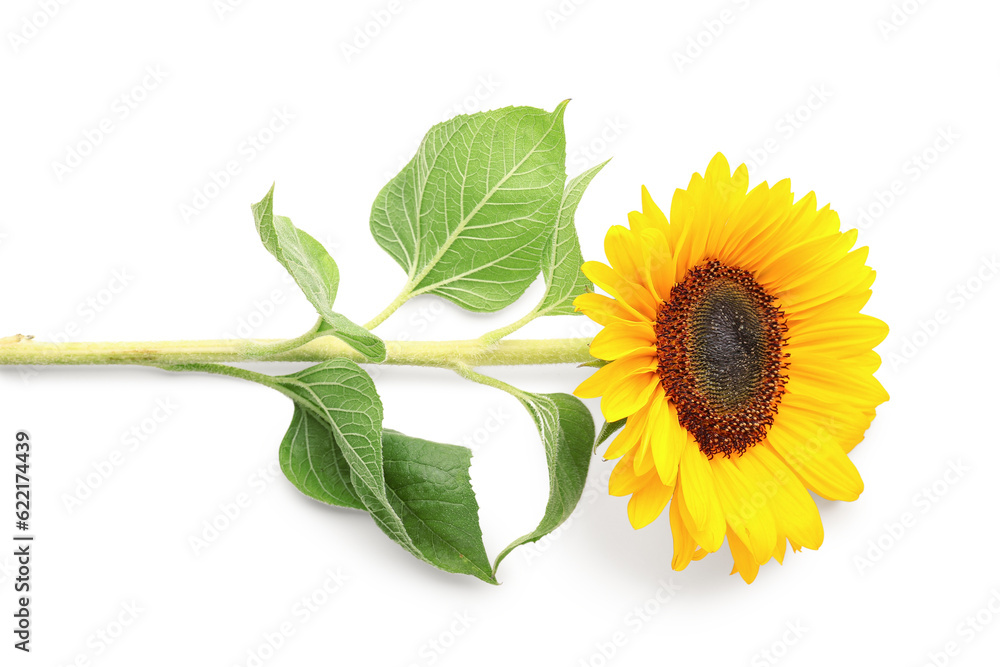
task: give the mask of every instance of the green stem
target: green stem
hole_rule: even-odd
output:
[[[156,367],[169,371],[188,371],[209,373],[228,376],[242,379],[265,385],[269,387],[275,388],[275,384],[272,376],[245,369],[230,366],[205,363],[193,363],[189,364],[157,364]]]
[[[0,343],[0,365],[106,365],[123,364],[164,366],[203,363],[221,363],[247,361],[247,341],[239,339],[188,341],[43,343],[24,338],[11,337],[17,341]],[[492,344],[477,340],[437,341],[386,341],[388,357],[384,364],[452,368],[459,363],[469,367],[502,365],[581,364],[592,360],[589,350],[590,338],[565,338],[532,340],[503,340]],[[346,358],[365,364],[363,356],[333,336],[323,336],[287,351],[266,354],[253,361],[318,362],[336,358]],[[250,344],[263,346],[278,345],[285,341],[255,340]]]
[[[518,320],[510,324],[486,333],[481,336],[479,340],[486,344],[493,344],[497,342],[526,325],[538,317],[538,309],[536,308]]]
[[[412,289],[412,283],[408,282],[400,293],[385,309],[363,326],[367,329],[372,330],[384,321],[390,316],[401,306],[413,296]]]
[[[298,337],[269,344],[262,344],[251,341],[247,341],[245,354],[245,359],[250,360],[259,359],[283,353],[297,348],[311,341],[321,335],[319,332],[323,322],[323,318],[319,318],[310,330]]]
[[[287,387],[280,379],[273,376],[231,366],[207,363],[194,363],[190,364],[155,365],[163,370],[174,372],[201,372],[238,378],[259,384],[278,391],[288,397],[303,408],[311,412],[321,420],[327,419],[325,415],[315,405]]]
[[[457,374],[464,378],[477,383],[499,389],[508,393],[519,399],[524,396],[524,392],[514,386],[495,378],[478,372],[469,366],[460,362],[453,365],[452,368]]]

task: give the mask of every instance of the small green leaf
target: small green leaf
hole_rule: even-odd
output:
[[[283,473],[304,494],[322,502],[338,506],[364,510],[365,506],[357,494],[350,480],[351,469],[336,443],[329,426],[309,411],[295,404],[291,424],[279,448],[279,460]]]
[[[548,239],[542,254],[542,273],[546,286],[546,291],[536,310],[539,316],[576,314],[572,303],[575,297],[588,291],[593,291],[593,284],[582,274],[581,267],[584,262],[574,220],[576,210],[585,190],[596,175],[609,161],[605,161],[570,180],[563,193],[555,227]]]
[[[331,504],[367,510],[382,530],[414,556],[446,571],[473,575],[490,583],[496,583],[484,548],[478,518],[478,507],[468,476],[471,452],[465,448],[420,440],[392,431],[382,432],[382,405],[370,376],[354,362],[337,358],[291,375],[273,377],[273,384],[294,397],[297,406],[279,453],[283,471],[292,483],[309,496]]]
[[[626,418],[612,422],[605,421],[598,435],[592,451],[596,452],[596,449],[615,433],[626,425]]]
[[[273,184],[266,196],[252,207],[258,233],[264,246],[286,269],[315,308],[323,320],[324,326],[321,330],[339,338],[363,354],[369,360],[379,362],[386,358],[385,344],[376,336],[332,309],[339,285],[339,271],[335,262],[322,245],[307,233],[296,228],[288,217],[273,215]]]
[[[387,355],[385,344],[380,338],[363,327],[353,322],[340,313],[329,311],[322,314],[323,320],[319,333],[332,335],[342,340],[361,353],[370,361],[379,363],[385,360]]]
[[[514,549],[521,545],[536,541],[554,530],[572,514],[583,492],[591,458],[595,432],[593,417],[588,409],[579,399],[567,394],[533,394],[522,392],[516,395],[531,414],[539,431],[545,448],[549,474],[549,497],[543,518],[535,530],[515,540],[498,555],[493,566],[494,575],[502,560]]]
[[[563,127],[564,101],[552,113],[529,107],[512,107],[457,117],[433,127],[426,135],[413,159],[381,190],[373,205],[370,225],[375,240],[407,271],[410,294],[434,293],[472,311],[494,312],[516,301],[539,274],[541,250],[555,226],[565,179],[565,135]]]
[[[408,533],[428,562],[448,572],[470,574],[490,583],[497,584],[484,546],[478,513],[479,508],[469,477],[471,451],[464,447],[418,439],[387,429],[383,434],[385,478],[391,504],[402,519]]]

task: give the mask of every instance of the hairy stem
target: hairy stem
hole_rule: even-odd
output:
[[[313,413],[318,419],[323,420],[327,417],[312,403],[288,388],[282,383],[281,378],[244,369],[220,364],[204,363],[187,364],[155,365],[155,367],[172,372],[199,372],[227,376],[242,379],[268,387],[282,393],[304,409]]]
[[[413,296],[412,289],[412,283],[409,281],[400,293],[385,309],[364,325],[365,329],[372,330],[384,321],[390,316],[401,306]]]
[[[184,371],[209,373],[233,377],[257,383],[273,388],[275,384],[272,376],[240,368],[229,366],[206,363],[193,363],[191,364],[168,364],[155,365],[163,370],[178,372]]]
[[[261,344],[254,341],[247,341],[244,353],[246,359],[258,359],[293,350],[311,341],[320,336],[320,329],[323,323],[323,319],[319,318],[310,330],[298,337],[269,344]]]
[[[536,308],[518,320],[508,325],[483,334],[478,340],[486,344],[493,344],[519,329],[532,321],[538,317],[538,309]]]
[[[336,338],[323,336],[289,350],[257,355],[247,351],[280,344],[280,340],[260,340],[248,341],[237,339],[188,341],[42,343],[23,338],[16,341],[0,344],[0,365],[102,365],[127,364],[164,366],[199,363],[216,363],[250,361],[318,362],[336,358],[346,358],[365,364],[365,359],[357,352]],[[459,363],[469,367],[502,365],[579,364],[592,361],[589,351],[590,338],[562,338],[564,339],[505,340],[490,344],[479,340],[436,341],[429,342],[407,341],[386,341],[388,357],[384,364],[442,367],[452,369]]]
[[[452,370],[462,377],[469,380],[483,385],[492,387],[506,392],[517,398],[523,398],[524,394],[520,389],[493,377],[478,372],[468,365],[458,362],[452,366]]]

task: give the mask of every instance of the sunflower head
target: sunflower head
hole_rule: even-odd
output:
[[[873,375],[881,362],[873,349],[889,332],[884,322],[859,312],[870,297],[875,272],[866,265],[867,248],[854,249],[856,230],[842,232],[838,215],[827,206],[818,210],[813,192],[795,200],[788,180],[749,189],[746,165],[731,172],[726,158],[717,153],[703,176],[694,173],[687,188],[676,190],[667,216],[642,189],[642,212],[629,213],[629,226],[612,226],[604,243],[609,264],[586,262],[582,271],[608,295],[589,293],[575,299],[575,307],[604,327],[589,347],[593,356],[608,362],[576,389],[578,397],[600,398],[606,420],[627,422],[603,456],[619,460],[609,481],[612,495],[631,495],[627,512],[635,529],[649,524],[668,506],[674,549],[672,567],[679,569],[728,543],[737,570],[748,584],[771,557],[782,563],[786,547],[817,549],[823,541],[823,527],[810,491],[831,500],[855,500],[864,486],[848,454],[860,440],[887,394]]]

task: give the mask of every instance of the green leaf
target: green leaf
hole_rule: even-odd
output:
[[[374,202],[371,215],[371,231],[376,240],[408,273],[407,291],[412,295],[432,292],[472,311],[494,312],[516,301],[539,273],[541,250],[555,225],[565,181],[565,135],[563,125],[564,101],[552,113],[529,107],[512,107],[453,118],[430,129],[412,160],[384,187]]]
[[[309,411],[295,404],[291,424],[279,448],[279,461],[284,474],[303,494],[325,503],[338,506],[364,510],[365,506],[350,481],[351,469],[336,443],[329,426]]]
[[[612,422],[605,421],[600,431],[594,444],[593,451],[596,452],[596,449],[615,433],[626,425],[626,418]]]
[[[496,583],[483,544],[478,518],[478,506],[469,479],[470,451],[466,448],[420,440],[392,431],[382,432],[382,406],[371,378],[357,364],[345,359],[334,359],[290,375],[273,378],[274,384],[296,399],[296,409],[279,453],[283,471],[292,483],[309,496],[331,504],[368,510],[378,527],[417,558],[446,571],[473,575],[490,583]]]
[[[502,560],[514,549],[521,545],[536,541],[554,530],[572,514],[582,494],[588,473],[595,433],[593,417],[588,409],[579,399],[567,394],[535,394],[521,392],[515,394],[531,414],[539,431],[545,448],[549,474],[549,497],[543,518],[535,530],[515,540],[498,555],[493,567],[494,575]]]
[[[385,487],[381,436],[383,411],[382,405],[371,377],[354,362],[344,359],[334,359],[308,368],[295,374],[276,377],[272,380],[325,423],[349,468],[351,483],[361,501],[383,531],[407,550],[419,558],[424,558],[406,532],[402,521],[390,504]]]
[[[385,344],[380,338],[363,327],[353,322],[340,313],[329,311],[322,314],[323,321],[318,333],[332,335],[342,340],[361,353],[370,361],[377,363],[384,361],[387,355]]]
[[[484,546],[478,513],[479,508],[469,477],[472,452],[464,447],[418,439],[387,429],[383,434],[385,478],[391,504],[402,519],[408,533],[427,561],[446,571],[473,575],[489,583],[497,584]]]
[[[546,286],[546,291],[536,310],[538,315],[575,315],[573,304],[575,297],[588,291],[593,291],[593,284],[582,274],[581,267],[584,262],[574,220],[576,210],[585,190],[596,175],[609,161],[605,161],[570,180],[563,193],[555,227],[548,239],[542,255],[542,273]]]
[[[385,344],[376,336],[332,309],[339,285],[339,271],[335,262],[322,245],[307,233],[296,228],[288,217],[273,215],[273,184],[266,196],[252,207],[258,233],[264,246],[286,269],[315,308],[323,320],[324,326],[321,330],[339,338],[363,354],[369,360],[379,362],[386,358]]]

